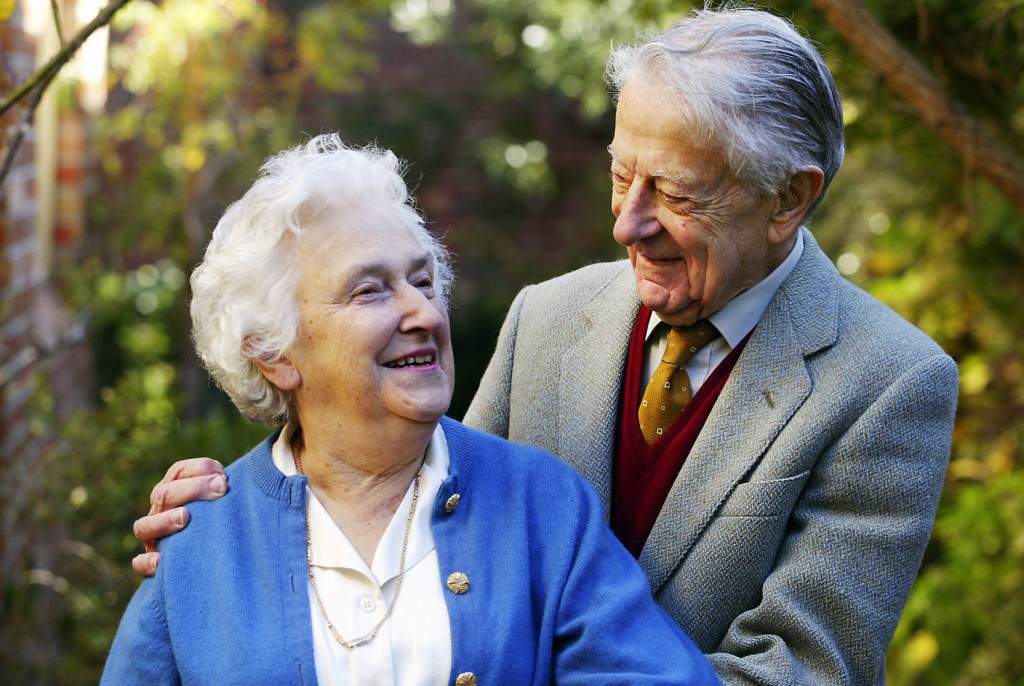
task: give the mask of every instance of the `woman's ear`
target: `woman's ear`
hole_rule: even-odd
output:
[[[301,384],[301,375],[299,371],[285,355],[273,362],[269,362],[261,358],[253,343],[253,339],[250,335],[246,335],[243,340],[243,350],[267,380],[283,391],[292,391]]]
[[[250,358],[267,380],[283,391],[290,391],[298,388],[301,382],[301,375],[299,371],[286,356],[272,363],[254,357]]]
[[[786,184],[778,193],[775,210],[770,222],[768,238],[771,243],[784,244],[789,242],[806,217],[811,207],[821,194],[824,184],[824,172],[816,166],[810,165],[793,172]]]

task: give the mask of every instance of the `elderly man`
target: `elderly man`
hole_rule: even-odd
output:
[[[843,159],[842,108],[833,79],[815,48],[786,21],[759,10],[697,11],[668,29],[612,51],[607,72],[618,102],[611,154],[613,235],[627,250],[629,261],[594,265],[521,291],[509,311],[494,356],[465,419],[472,426],[553,452],[577,468],[598,490],[615,531],[642,564],[657,600],[705,652],[725,684],[882,684],[886,678],[884,657],[928,542],[948,459],[958,384],[956,366],[933,342],[876,300],[842,279],[805,227]],[[172,468],[169,476],[207,474],[181,483],[157,486],[154,511],[224,488],[208,461]],[[170,532],[185,523],[180,509],[137,523],[140,539]],[[152,552],[136,560],[140,572],[156,563]]]

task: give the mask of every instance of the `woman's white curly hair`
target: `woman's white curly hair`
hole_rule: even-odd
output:
[[[229,207],[217,225],[203,259],[191,275],[193,340],[201,362],[246,418],[274,427],[281,426],[292,417],[288,394],[270,383],[253,363],[254,357],[271,364],[281,358],[297,338],[299,315],[295,295],[298,279],[293,246],[304,225],[330,210],[363,215],[368,210],[390,214],[407,226],[435,260],[435,288],[446,304],[453,276],[448,251],[426,227],[404,180],[405,164],[389,150],[373,145],[360,148],[348,147],[336,133],[324,134],[270,157],[262,166],[258,178],[244,196]]]

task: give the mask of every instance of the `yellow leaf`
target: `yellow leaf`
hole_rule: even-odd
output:
[[[925,631],[919,631],[914,634],[907,643],[906,652],[906,658],[915,671],[922,671],[933,662],[937,655],[939,650],[939,644],[935,636],[929,632]]]
[[[960,390],[963,395],[977,395],[984,391],[991,379],[989,364],[983,355],[977,354],[967,356],[960,361]]]
[[[193,146],[187,146],[184,150],[182,161],[185,169],[190,172],[195,172],[202,168],[206,161],[206,154],[201,148]]]
[[[16,0],[0,0],[0,21],[7,21],[13,13],[16,4]]]

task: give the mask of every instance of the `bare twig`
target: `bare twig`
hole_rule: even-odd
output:
[[[18,124],[12,127],[13,131],[6,145],[7,149],[4,155],[3,163],[0,167],[0,185],[7,176],[12,166],[17,153],[27,134],[30,129],[34,112],[46,90],[41,88],[31,92],[29,101]],[[2,185],[0,187],[0,196],[3,192]]]
[[[51,0],[51,4],[54,20],[55,29],[61,46],[65,46],[65,39],[63,33],[63,28],[58,4],[58,0]]]

